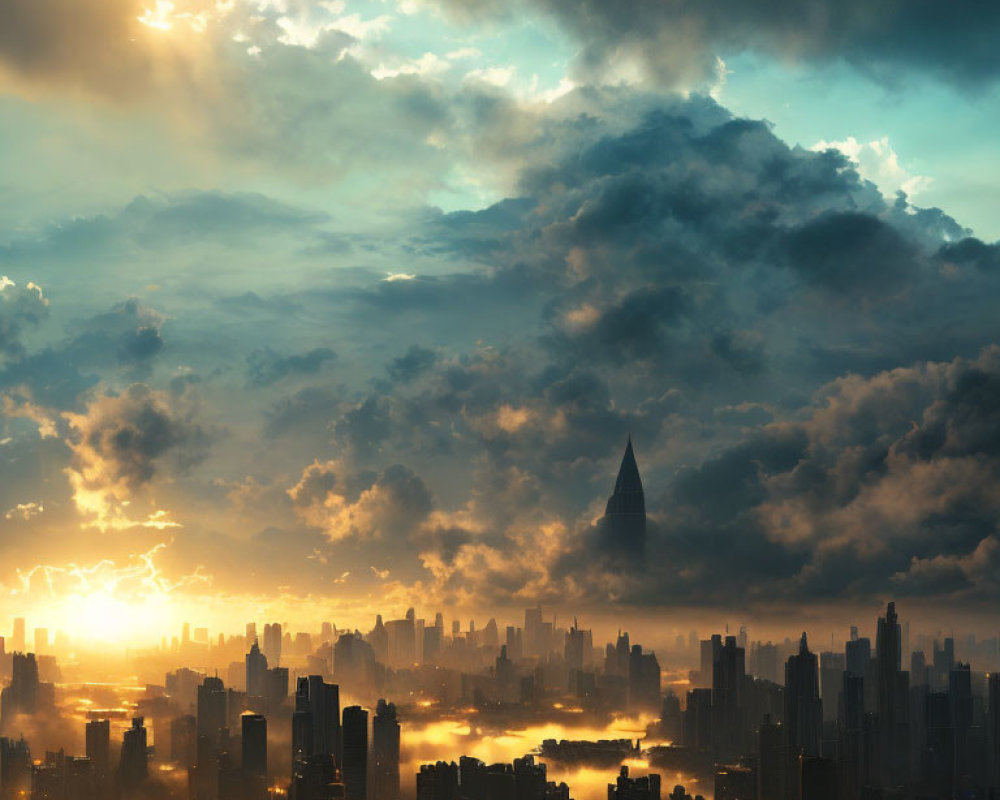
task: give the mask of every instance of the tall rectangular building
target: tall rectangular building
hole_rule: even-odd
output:
[[[343,765],[342,772],[346,793],[346,800],[367,800],[367,764],[368,742],[368,712],[359,706],[349,706],[343,710]]]

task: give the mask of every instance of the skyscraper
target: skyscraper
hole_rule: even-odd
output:
[[[902,648],[900,627],[893,602],[888,602],[886,615],[878,620],[876,644],[878,741],[880,781],[883,788],[893,788],[902,784],[906,780],[907,767],[909,674],[901,671]]]
[[[368,711],[359,706],[349,706],[343,710],[343,764],[342,773],[346,791],[346,800],[367,800],[367,790]]]
[[[241,721],[242,774],[244,789],[243,793],[247,800],[261,800],[267,796],[267,721],[264,716],[256,714],[247,714],[242,716]]]
[[[246,692],[251,697],[265,697],[267,693],[267,675],[268,663],[265,655],[261,651],[256,637],[249,651],[245,657],[246,679]]]
[[[633,450],[631,438],[629,437],[616,480],[614,490],[607,503],[605,515],[601,522],[600,533],[602,547],[611,554],[638,557],[642,555],[645,549],[646,531],[647,522],[643,487]]]
[[[400,791],[400,728],[397,718],[395,705],[380,698],[373,721],[373,800],[398,800]]]
[[[293,718],[293,756],[331,755],[339,767],[341,760],[339,685],[325,683],[319,674],[298,678],[295,700],[295,712]]]
[[[137,797],[142,785],[146,781],[148,773],[147,733],[142,717],[132,718],[132,727],[124,732],[119,771],[119,780],[121,792],[123,798]]]
[[[93,766],[94,776],[99,787],[105,787],[110,776],[110,721],[106,719],[89,721],[86,725],[86,755],[90,760]]]
[[[802,754],[808,756],[819,756],[822,725],[821,702],[819,696],[818,656],[808,650],[807,637],[803,632],[800,642],[798,654],[790,656],[786,662],[784,722],[790,747],[801,750]]]

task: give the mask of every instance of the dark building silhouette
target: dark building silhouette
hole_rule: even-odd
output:
[[[0,692],[0,720],[5,727],[17,714],[34,714],[38,705],[39,681],[38,666],[34,653],[14,652],[12,658],[12,675],[10,684]]]
[[[261,800],[267,797],[267,721],[264,716],[256,714],[246,714],[241,717],[241,761],[243,796],[248,800]]]
[[[331,756],[338,767],[341,763],[341,740],[339,686],[326,683],[319,674],[298,678],[293,718],[292,739],[293,757],[308,756]]]
[[[889,602],[885,616],[878,619],[876,644],[877,678],[878,755],[881,787],[890,788],[902,785],[907,777],[909,727],[908,723],[909,691],[908,673],[901,672],[901,633],[894,602]]]
[[[660,800],[660,776],[656,774],[651,774],[637,778],[630,778],[628,766],[622,766],[615,784],[608,784],[608,800]]]
[[[368,712],[360,706],[349,706],[343,710],[343,747],[342,774],[347,800],[367,800],[367,786]]]
[[[807,637],[803,632],[800,642],[798,654],[790,656],[786,663],[784,723],[790,746],[800,751],[805,756],[819,757],[822,726],[821,702],[819,696],[818,656],[808,650]]]
[[[630,709],[658,711],[661,703],[661,676],[659,663],[654,652],[644,653],[641,645],[632,645],[628,665],[628,701]]]
[[[602,548],[609,554],[637,558],[645,552],[647,522],[643,486],[634,454],[631,438],[629,437],[616,480],[614,490],[607,503],[606,510],[600,526],[600,536]]]
[[[252,646],[245,657],[246,691],[250,697],[265,698],[267,694],[267,680],[268,662],[266,657],[260,650],[258,642],[255,638]]]
[[[373,721],[373,746],[372,750],[373,766],[372,774],[373,780],[373,800],[398,800],[400,793],[400,727],[397,717],[395,705],[380,698]]]
[[[459,766],[453,762],[446,762],[440,761],[435,764],[427,764],[421,765],[416,780],[416,794],[417,800],[459,800]]]
[[[17,740],[10,738],[0,738],[0,795],[5,800],[9,798],[23,797],[30,788],[32,760],[28,744],[23,736]]]
[[[131,727],[124,732],[120,758],[119,775],[119,785],[122,798],[128,798],[139,797],[148,775],[147,731],[142,717],[137,717],[132,719]]]
[[[92,765],[93,773],[97,786],[104,790],[108,786],[111,776],[110,745],[110,720],[94,720],[87,723],[85,731],[86,755]]]

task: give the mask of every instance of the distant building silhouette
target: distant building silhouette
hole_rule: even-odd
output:
[[[631,441],[629,437],[616,480],[613,493],[608,500],[605,514],[600,524],[600,538],[602,548],[610,554],[635,558],[640,556],[645,552],[647,522],[643,487]]]

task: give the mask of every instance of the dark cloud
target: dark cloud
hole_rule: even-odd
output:
[[[915,278],[921,265],[918,247],[893,227],[872,215],[853,212],[826,213],[789,232],[784,239],[784,253],[790,268],[802,275],[806,281],[837,291],[869,293],[891,291],[901,283]]]
[[[333,350],[327,347],[318,347],[304,353],[283,356],[269,349],[257,349],[247,357],[247,371],[248,381],[252,386],[264,387],[286,378],[302,375],[315,375],[327,364],[335,360],[337,356]]]
[[[432,350],[418,345],[414,345],[402,356],[395,358],[387,368],[389,376],[393,381],[405,383],[412,381],[435,365],[438,355]]]
[[[30,282],[23,286],[16,285],[5,276],[0,276],[0,333],[0,354],[7,359],[17,359],[23,356],[26,352],[22,337],[26,330],[37,326],[48,314],[48,302],[42,292],[41,288]]]
[[[989,2],[971,2],[949,9],[931,0],[873,5],[860,0],[825,0],[804,4],[788,0],[775,0],[765,6],[744,4],[735,0],[687,0],[665,3],[658,0],[632,0],[612,7],[598,0],[532,0],[523,6],[551,15],[581,44],[575,67],[578,78],[600,82],[634,72],[637,64],[648,79],[669,87],[698,85],[717,76],[716,54],[726,58],[749,50],[784,61],[846,62],[877,79],[893,85],[901,80],[900,71],[925,73],[966,88],[994,81],[1000,72],[991,50],[992,37],[1000,25],[1000,14]],[[452,2],[447,5],[464,18],[476,18],[485,13],[511,13],[510,6],[489,0],[474,3]]]

